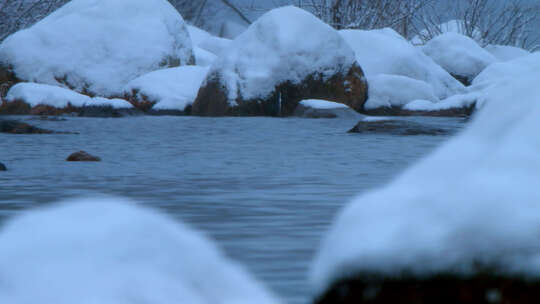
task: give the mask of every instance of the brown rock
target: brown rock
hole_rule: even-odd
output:
[[[4,133],[17,134],[49,134],[54,133],[53,131],[39,128],[26,123],[14,120],[0,120],[0,132]]]
[[[4,64],[0,63],[0,102],[6,96],[9,89],[15,84],[19,81],[13,72],[12,69]]]
[[[361,67],[355,63],[345,75],[337,74],[326,80],[318,73],[311,74],[298,85],[288,81],[277,85],[271,95],[263,99],[244,100],[240,95],[236,100],[237,106],[229,106],[227,90],[222,84],[220,72],[215,72],[207,77],[205,86],[201,87],[192,108],[192,115],[209,116],[289,116],[293,114],[299,102],[305,99],[325,99],[345,104],[358,111],[362,110],[367,97],[367,84]]]
[[[73,153],[65,160],[68,161],[100,161],[102,160],[98,157],[91,155],[84,151],[79,151],[74,153]]]
[[[361,112],[364,114],[374,116],[421,116],[444,117],[466,117],[470,116],[474,113],[475,107],[474,103],[467,106],[456,108],[451,108],[442,110],[432,111],[417,111],[407,110],[400,107],[392,106],[394,107],[383,107],[367,110],[363,109]]]
[[[405,120],[399,120],[394,120],[361,121],[350,130],[347,133],[377,134],[404,135],[414,136],[412,135],[443,135],[450,134],[452,130],[444,129],[437,126]]]

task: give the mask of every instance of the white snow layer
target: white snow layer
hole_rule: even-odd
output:
[[[133,108],[132,104],[122,99],[111,99],[96,97],[92,98],[61,87],[49,85],[33,83],[19,83],[10,88],[5,98],[8,102],[19,101],[23,101],[27,103],[32,107],[39,105],[46,105],[58,108],[64,108],[70,105],[74,107],[97,106],[108,106],[119,109],[128,108]]]
[[[32,210],[10,220],[0,231],[0,302],[13,304],[44,303],[70,304],[74,303],[89,304],[93,303],[108,304],[165,304],[178,303],[205,304],[278,303],[278,301],[241,268],[224,257],[215,246],[202,235],[160,213],[140,207],[129,201],[115,198],[79,199],[44,208]]]
[[[380,74],[384,74],[404,76],[414,79],[423,81],[432,86],[436,96],[442,99],[460,92],[464,89],[463,85],[456,80],[420,50],[414,47],[396,32],[391,29],[383,29],[381,30],[343,30],[339,31],[341,35],[355,51],[357,60],[368,78]]]
[[[17,76],[23,80],[54,85],[62,85],[66,82],[77,91],[87,90],[100,96],[110,96],[119,94],[127,82],[145,73],[171,65],[183,65],[188,63],[192,57],[192,49],[190,37],[182,17],[166,0],[73,0],[28,29],[22,30],[5,39],[0,46],[0,57],[13,67]]]
[[[520,57],[509,61],[495,63],[489,66],[473,80],[473,86],[484,86],[498,82],[508,82],[521,77],[524,75],[530,75],[540,70],[540,51],[529,55]]]
[[[476,76],[490,64],[498,60],[487,51],[481,47],[472,39],[466,36],[457,33],[447,32],[434,38],[428,42],[422,47],[422,51],[447,71],[452,74],[466,77],[472,80]]]
[[[187,27],[194,46],[200,48],[217,56],[220,56],[227,48],[231,46],[232,40],[227,39],[214,36],[211,34],[201,29],[191,25],[188,25]]]
[[[474,104],[478,109],[481,105],[477,103],[482,93],[481,91],[474,91],[468,93],[455,95],[448,98],[435,103],[429,100],[414,100],[404,105],[403,109],[407,110],[416,111],[438,111],[450,109],[454,109],[466,107],[470,106]]]
[[[137,97],[141,98],[142,95],[146,96],[148,100],[156,103],[152,109],[165,110],[184,110],[186,106],[191,105],[197,96],[200,86],[208,71],[208,67],[192,66],[183,66],[181,67],[159,70],[144,75],[130,82],[124,90],[124,93],[129,94],[133,91],[137,92]]]
[[[373,109],[383,107],[390,107],[394,106],[399,107],[404,105],[414,100],[420,99],[427,100],[431,102],[438,102],[439,100],[435,95],[432,86],[422,81],[403,76],[393,75],[380,74],[368,77],[368,99],[364,105],[364,109]]]
[[[519,58],[525,56],[532,54],[530,52],[521,48],[512,46],[502,45],[486,45],[485,50],[492,54],[498,61],[507,61]]]
[[[304,100],[300,101],[300,104],[306,107],[312,108],[315,109],[338,109],[349,108],[347,105],[335,102],[323,100],[313,99],[307,99],[309,100]]]
[[[452,271],[464,275],[472,273],[478,263],[498,266],[503,273],[540,277],[540,193],[537,188],[540,183],[540,138],[537,131],[540,126],[540,87],[538,83],[540,74],[537,70],[504,82],[500,82],[486,89],[481,96],[484,106],[467,129],[385,187],[360,196],[342,211],[326,236],[312,266],[310,278],[315,291],[322,292],[336,279],[360,272],[373,272],[389,275],[398,275],[404,271],[418,275],[426,275],[442,271]]]
[[[286,6],[269,11],[256,21],[243,33],[234,40],[232,44],[214,63],[208,75],[218,71],[222,81],[228,92],[229,101],[233,104],[239,93],[244,100],[267,97],[273,91],[275,86],[286,81],[298,84],[309,75],[316,72],[320,73],[325,77],[347,72],[355,62],[354,52],[333,28],[324,23],[308,12],[292,6]]]
[[[421,45],[440,34],[449,33],[454,33],[463,34],[466,32],[465,25],[463,20],[450,20],[450,21],[440,24],[436,27],[431,29],[425,29],[421,30],[419,34],[411,39],[411,43],[414,45]],[[482,34],[478,28],[475,28],[472,33],[472,37],[476,42],[481,43],[483,39],[482,38]]]

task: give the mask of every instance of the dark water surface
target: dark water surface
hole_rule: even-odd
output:
[[[345,133],[358,122],[352,118],[339,119],[151,117],[135,117],[118,119],[70,118],[66,121],[28,121],[40,127],[66,131],[78,131],[81,135],[18,135],[0,134],[0,161],[8,166],[9,171],[0,173],[0,223],[21,210],[75,196],[101,194],[124,196],[161,209],[215,238],[228,255],[242,264],[288,303],[307,303],[309,291],[305,278],[309,265],[320,240],[338,210],[356,195],[384,184],[409,165],[446,140],[449,136],[405,136],[354,134]],[[70,153],[83,150],[103,158],[101,163],[70,163],[63,161]],[[427,122],[458,130],[464,125],[459,119],[437,118],[406,118],[419,122]]]

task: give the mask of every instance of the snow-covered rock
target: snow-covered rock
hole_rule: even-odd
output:
[[[454,95],[448,98],[435,103],[429,100],[423,100],[421,99],[412,101],[403,106],[403,110],[414,112],[432,112],[457,111],[472,112],[477,107],[477,102],[482,95],[482,91],[475,91],[467,93]]]
[[[212,65],[215,60],[218,59],[216,55],[206,50],[199,47],[195,47],[194,50],[194,54],[197,67],[198,66],[206,67]]]
[[[423,81],[418,80],[403,76],[393,75],[379,74],[377,75],[368,77],[368,84],[369,88],[368,95],[368,99],[364,106],[365,112],[369,114],[371,109],[380,112],[387,111],[389,115],[395,108],[399,109],[404,105],[414,100],[421,99],[436,103],[440,100],[434,95],[433,87]]]
[[[495,63],[489,66],[473,80],[473,86],[485,86],[499,82],[508,82],[514,79],[519,78],[525,75],[530,75],[540,70],[540,52],[536,52],[529,55],[520,57],[509,61]]]
[[[339,32],[343,37],[355,51],[357,60],[368,78],[381,74],[395,75],[404,76],[425,82],[432,86],[436,96],[442,99],[460,92],[464,89],[462,84],[461,84],[421,51],[413,46],[396,32],[391,29],[383,29],[379,30],[343,30]]]
[[[347,104],[353,108],[360,109],[365,100],[366,85],[361,68],[357,65],[353,51],[335,30],[308,12],[292,6],[288,6],[271,10],[256,21],[242,34],[234,40],[231,46],[214,62],[193,106],[193,113],[200,115],[291,115],[300,100],[312,98],[332,100]]]
[[[82,116],[108,116],[119,117],[128,114],[135,114],[136,112],[132,104],[125,100],[119,99],[111,99],[96,97],[92,98],[64,88],[49,85],[33,83],[18,83],[12,87],[8,92],[4,102],[0,108],[0,113],[5,114],[14,114],[57,115],[67,113],[78,113]]]
[[[315,99],[301,100],[292,115],[307,118],[334,118],[341,117],[356,118],[360,118],[363,116],[357,112],[353,109],[344,104],[331,101]]]
[[[532,53],[524,49],[518,47],[503,45],[490,45],[485,46],[485,50],[492,54],[498,61],[508,61],[529,55]]]
[[[112,304],[143,303],[162,304],[179,303],[206,304],[279,303],[279,301],[238,265],[230,261],[203,235],[160,213],[137,206],[133,202],[114,198],[79,199],[27,212],[8,221],[0,231],[0,302],[13,304],[44,303],[70,304],[75,303],[87,304],[94,303]]]
[[[225,50],[231,46],[232,40],[224,38],[217,37],[201,29],[191,25],[190,25],[187,27],[194,46],[200,48],[217,56],[219,56],[226,51]]]
[[[134,104],[149,103],[152,105],[152,110],[173,110],[184,111],[186,107],[191,105],[197,96],[200,86],[208,71],[208,67],[192,66],[183,66],[174,68],[158,70],[144,75],[129,82],[124,90],[125,97]]]
[[[429,41],[426,45],[422,47],[422,51],[452,75],[466,85],[469,85],[476,76],[489,65],[497,61],[495,57],[479,45],[472,39],[466,36],[457,33],[449,32],[438,36]]]
[[[118,95],[129,81],[145,73],[162,68],[190,64],[194,61],[191,41],[182,16],[165,0],[73,0],[28,29],[22,30],[6,38],[0,46],[0,56],[20,80],[70,87],[76,91],[105,96]]]
[[[450,21],[443,23],[431,28],[421,30],[419,34],[415,36],[410,40],[413,45],[422,45],[437,36],[446,33],[450,33],[465,34],[467,31],[463,20],[450,20]],[[478,28],[475,28],[472,32],[472,39],[478,43],[482,43],[482,34]]]
[[[455,276],[455,280],[465,277],[476,281],[464,281],[465,289],[488,288],[484,290],[474,290],[485,299],[489,290],[500,291],[500,303],[521,303],[505,297],[520,297],[531,292],[536,295],[540,278],[540,193],[537,186],[540,182],[540,138],[537,131],[540,126],[540,87],[538,83],[540,74],[537,70],[503,82],[497,83],[485,89],[480,99],[484,105],[467,129],[385,187],[360,196],[341,212],[325,238],[313,264],[310,279],[315,292],[335,295],[342,291],[343,297],[361,296],[363,292],[371,291],[372,300],[378,297],[385,278],[393,281],[410,278],[418,284],[438,275]],[[508,294],[503,291],[505,280],[518,280],[516,293]],[[436,292],[422,302],[435,303],[445,294]],[[484,285],[474,283],[489,277],[501,278]],[[453,298],[461,294],[454,289]],[[449,299],[449,303],[463,303]]]

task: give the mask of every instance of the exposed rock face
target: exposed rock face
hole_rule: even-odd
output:
[[[0,102],[2,101],[11,87],[12,86],[18,82],[19,82],[12,70],[0,61]]]
[[[381,107],[367,110],[365,109],[361,112],[368,115],[379,116],[421,116],[444,117],[467,117],[473,114],[475,109],[475,104],[470,104],[465,106],[445,109],[431,110],[409,110],[402,107],[397,106],[387,107]]]
[[[0,161],[0,171],[7,171],[7,167],[2,163]]]
[[[68,161],[74,162],[77,161],[100,161],[102,160],[98,157],[91,155],[84,151],[79,151],[74,153],[73,153],[65,160]]]
[[[241,96],[235,100],[236,105],[231,105],[228,99],[228,91],[222,84],[219,74],[210,75],[206,82],[200,90],[192,111],[193,115],[212,116],[289,116],[293,114],[300,101],[306,99],[327,99],[344,104],[358,111],[362,109],[367,97],[367,83],[361,68],[355,63],[345,75],[337,74],[326,80],[321,75],[316,73],[308,76],[299,84],[288,82],[278,84],[274,89],[272,94],[265,98],[244,100]]]
[[[400,303],[447,304],[497,304],[501,303],[514,304],[524,304],[537,303],[540,298],[540,280],[531,281],[524,278],[514,277],[506,277],[495,274],[482,273],[471,277],[462,277],[444,274],[428,278],[416,278],[412,277],[398,278],[385,278],[369,275],[365,275],[336,283],[327,292],[313,303],[320,304],[338,303],[343,304],[359,304],[364,303],[377,304]]]
[[[215,60],[200,89],[192,109],[192,114],[206,116],[291,116],[302,99],[325,99],[345,104],[357,111],[361,110],[367,96],[367,84],[361,67],[357,64],[354,52],[337,31],[327,25],[308,12],[294,7],[282,7],[268,12],[251,25],[245,32],[234,40],[229,48]]]
[[[354,127],[347,132],[352,133],[379,134],[405,135],[445,135],[450,133],[452,131],[435,126],[404,120],[377,120],[375,121],[361,121]]]
[[[26,123],[15,120],[0,120],[0,133],[21,134],[79,134],[75,132],[57,132],[49,130],[36,127]]]

